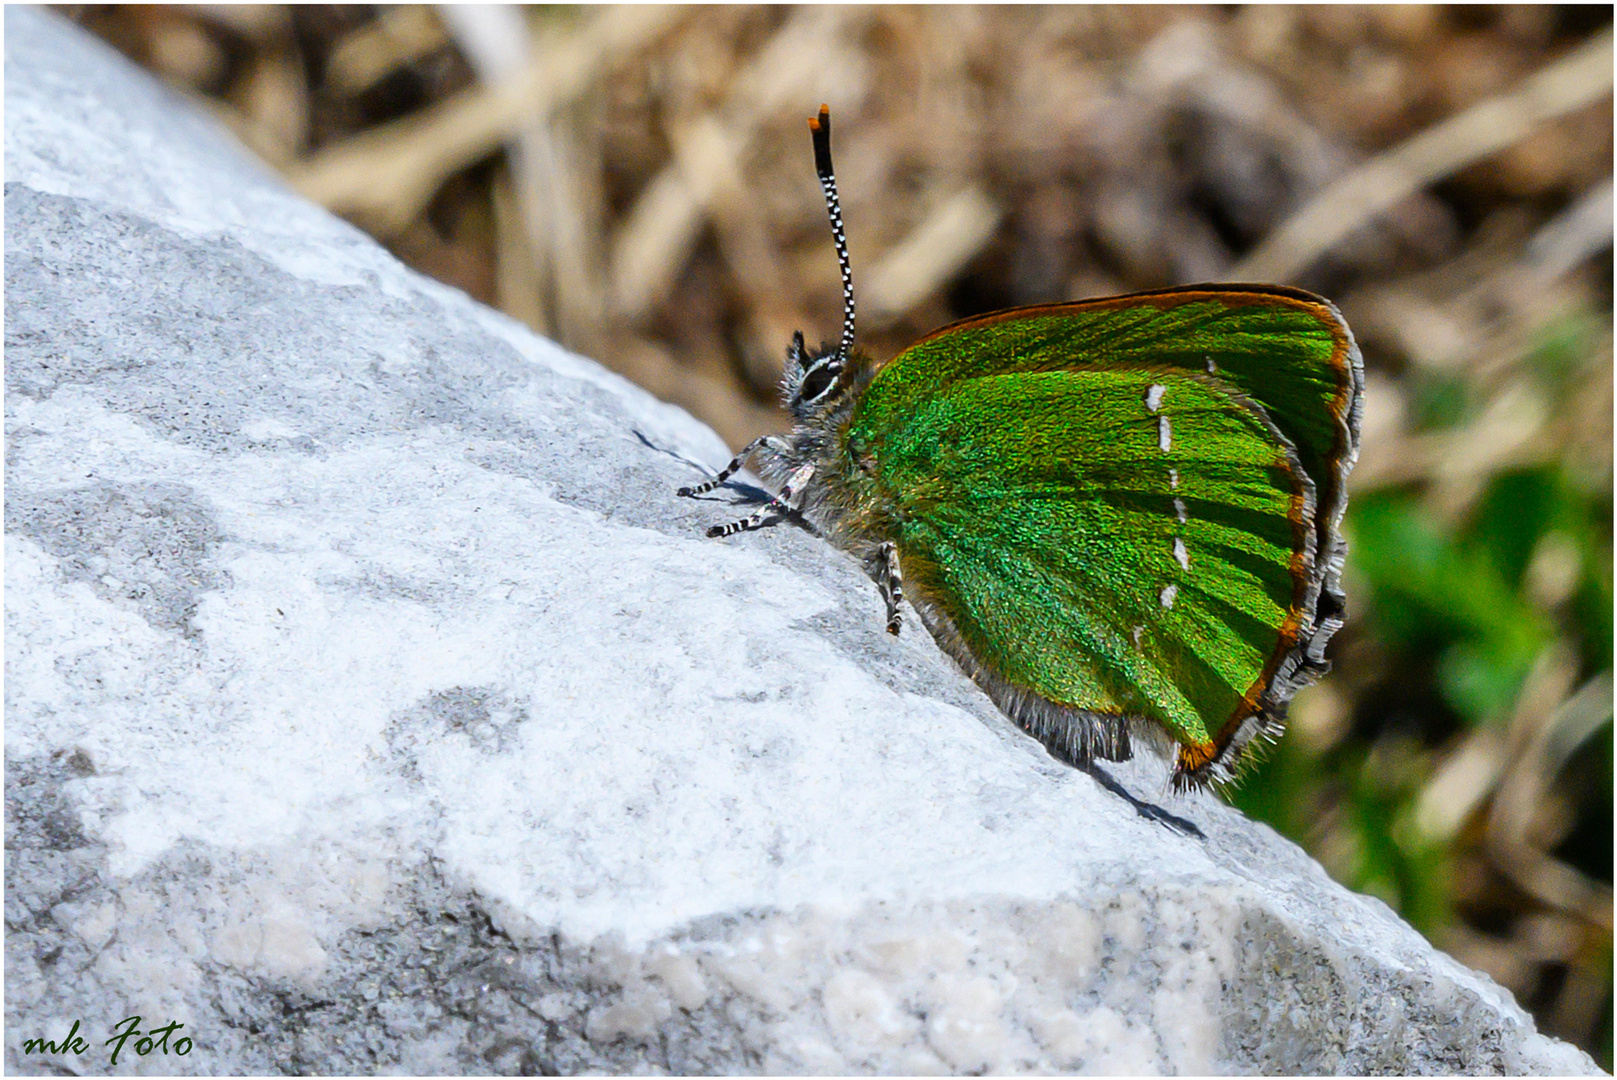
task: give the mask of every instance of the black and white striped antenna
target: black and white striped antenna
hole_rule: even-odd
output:
[[[822,103],[817,117],[811,117],[808,122],[812,133],[816,169],[825,199],[841,274],[843,298],[843,328],[837,352],[840,361],[846,362],[853,348],[855,327],[855,312],[850,261],[847,248],[841,209],[833,170],[830,145],[830,114],[828,105]]]

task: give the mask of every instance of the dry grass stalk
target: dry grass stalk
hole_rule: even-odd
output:
[[[650,6],[606,8],[562,48],[553,43],[547,55],[539,57],[526,75],[505,85],[468,92],[424,112],[364,133],[323,151],[288,171],[290,180],[304,194],[335,212],[358,218],[383,235],[393,235],[418,216],[447,177],[486,156],[507,140],[532,116],[544,116],[577,100],[594,83],[675,26],[682,13],[678,9]]]
[[[1518,90],[1491,98],[1371,159],[1320,193],[1231,271],[1232,280],[1289,280],[1295,278],[1335,244],[1405,198],[1436,181],[1520,141],[1548,121],[1609,96],[1613,85],[1613,37],[1608,30],[1527,80]]]
[[[402,5],[381,10],[375,21],[363,26],[340,41],[327,59],[326,79],[334,93],[350,98],[364,92],[402,65],[424,58],[444,45],[447,39],[443,25],[430,8],[416,5]]]
[[[941,199],[936,209],[900,243],[889,249],[871,269],[862,291],[862,301],[876,327],[892,323],[951,280],[990,243],[1003,217],[1003,210],[977,184],[969,185]]]

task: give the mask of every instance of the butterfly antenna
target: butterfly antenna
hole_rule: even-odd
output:
[[[811,117],[808,122],[812,133],[816,169],[825,199],[841,273],[843,298],[843,327],[837,355],[845,362],[853,348],[855,325],[855,312],[850,261],[847,248],[842,215],[832,163],[830,144],[830,114],[828,105],[822,104],[817,117]]]

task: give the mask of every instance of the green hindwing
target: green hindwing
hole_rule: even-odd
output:
[[[1357,349],[1334,307],[1303,292],[1237,285],[1226,290],[1201,288],[1030,309],[963,322],[927,337],[883,367],[862,395],[844,431],[848,455],[870,474],[882,534],[894,540],[911,594],[945,642],[1012,715],[1059,754],[1127,757],[1127,722],[1137,718],[1159,723],[1179,746],[1177,779],[1185,783],[1228,778],[1250,737],[1278,723],[1293,692],[1325,668],[1321,651],[1341,620],[1342,486],[1356,452],[1361,372]],[[1052,730],[1047,702],[1093,728],[1082,740]]]

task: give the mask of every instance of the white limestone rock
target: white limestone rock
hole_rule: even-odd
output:
[[[1300,850],[1209,797],[1172,803],[1207,833],[1193,841],[1149,822],[1016,732],[920,631],[889,639],[875,589],[851,561],[793,525],[715,543],[699,530],[738,511],[737,490],[694,503],[672,494],[728,457],[713,433],[618,378],[402,267],[364,236],[299,200],[176,98],[51,14],[13,6],[6,17],[6,1067],[108,1072],[111,1026],[132,1014],[194,1040],[186,1056],[124,1049],[118,1070],[163,1073],[633,1071],[720,1072],[1591,1072],[1587,1056],[1543,1036],[1501,988],[1436,951],[1381,904],[1338,888]],[[63,1037],[76,1019],[90,1047],[82,1055],[26,1053],[26,1039]],[[1156,795],[1164,775],[1143,764],[1118,771],[1135,790]]]

